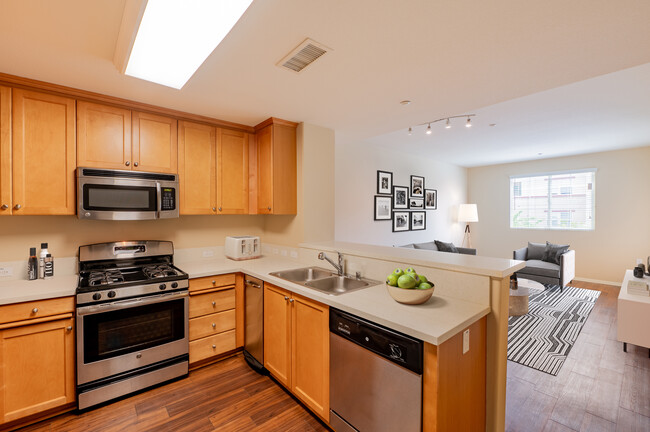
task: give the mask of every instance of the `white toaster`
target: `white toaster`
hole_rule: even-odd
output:
[[[261,244],[259,236],[227,236],[225,239],[224,253],[226,257],[235,260],[244,260],[258,258],[261,256]]]

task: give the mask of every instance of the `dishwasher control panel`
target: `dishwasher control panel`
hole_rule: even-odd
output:
[[[423,345],[422,341],[388,328],[364,319],[333,308],[330,308],[330,332],[336,334],[361,346],[418,374],[422,374],[423,352]]]

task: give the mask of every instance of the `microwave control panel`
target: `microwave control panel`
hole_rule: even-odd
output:
[[[162,199],[161,208],[162,211],[169,210],[176,210],[176,202],[175,198],[176,194],[175,188],[162,188],[161,195]]]

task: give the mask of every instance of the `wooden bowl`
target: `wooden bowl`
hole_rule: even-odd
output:
[[[428,301],[434,292],[435,286],[426,290],[414,288],[415,289],[406,289],[385,284],[391,297],[396,301],[403,304],[414,305],[422,304]]]

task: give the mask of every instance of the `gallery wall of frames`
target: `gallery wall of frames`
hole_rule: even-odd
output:
[[[398,232],[426,230],[426,210],[437,210],[437,189],[426,189],[425,177],[410,175],[410,186],[403,186],[393,185],[393,172],[377,170],[377,194],[374,198],[374,221],[380,221],[387,220],[392,222],[392,232]]]

